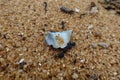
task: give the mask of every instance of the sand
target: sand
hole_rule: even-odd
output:
[[[113,11],[107,11],[99,1],[102,0],[0,0],[0,80],[120,80],[120,34],[120,16]],[[66,52],[65,56],[62,59],[58,58],[54,58],[54,55],[56,55],[62,51],[61,49],[54,49],[45,42],[45,37],[48,31],[64,31],[66,30],[73,30],[72,34],[71,41],[76,43],[76,45]],[[80,11],[73,14],[65,13],[60,10],[61,5],[75,10],[76,8],[81,10]],[[93,14],[89,14],[90,3],[93,1],[99,9],[98,13]],[[47,2],[47,8],[46,6],[47,11],[44,10],[43,2]],[[61,21],[64,21],[65,23],[64,29],[62,29]],[[84,15],[80,17],[81,14],[85,14]]]

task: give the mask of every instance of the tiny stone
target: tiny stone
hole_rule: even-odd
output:
[[[20,56],[24,54],[20,53],[19,56],[20,54]]]
[[[97,44],[91,43],[90,46],[94,49],[98,48],[97,47]]]
[[[95,74],[93,76],[92,75],[90,80],[99,80],[99,76]]]
[[[79,77],[78,74],[74,73],[72,76],[73,79],[77,79]]]
[[[115,72],[113,73],[115,77],[118,73],[116,72]]]
[[[1,43],[0,45],[0,51],[2,51],[4,49]]]
[[[101,38],[102,37],[102,33],[98,31],[94,33],[94,36],[97,37]]]
[[[23,69],[25,64],[27,63],[25,62],[19,64],[19,69]]]
[[[0,25],[0,29],[1,28],[4,26]]]
[[[48,70],[47,75],[50,75],[50,72]]]
[[[61,23],[62,27],[63,30],[65,26],[65,22],[63,20]]]
[[[10,51],[10,50],[7,46],[6,49],[7,52]]]
[[[92,65],[91,67],[92,71],[94,68]]]
[[[116,8],[113,6],[109,5],[105,5],[104,8],[108,10],[114,10]]]
[[[19,69],[23,69],[25,64],[26,64],[25,60],[22,58],[19,62]]]
[[[41,62],[40,64],[39,62],[39,66],[42,66]]]
[[[25,61],[26,60],[22,58],[19,62],[19,64]]]
[[[103,48],[108,48],[109,46],[107,43],[101,42],[97,44]]]
[[[111,2],[113,0],[103,0],[106,2]]]
[[[92,29],[93,27],[93,25],[89,25],[88,28],[88,29]]]
[[[97,5],[93,2],[91,2],[91,7],[95,7]]]
[[[111,34],[111,37],[115,37],[115,35],[113,34]]]
[[[95,50],[94,52],[93,50],[93,54],[96,54]]]
[[[69,14],[73,14],[74,12],[72,9],[64,7],[63,5],[61,8],[60,6],[60,10],[64,12]]]
[[[65,67],[65,64],[63,64],[63,67]]]
[[[91,14],[96,13],[98,13],[98,7],[94,6],[96,7],[92,7],[90,11]]]
[[[80,11],[80,9],[76,8],[75,7],[75,12],[79,13]]]
[[[120,16],[120,10],[116,12],[118,13],[116,14],[119,14]]]
[[[62,78],[63,74],[64,73],[59,73],[59,77],[60,75]]]
[[[26,37],[22,37],[22,40],[25,41],[26,39]]]
[[[120,80],[116,77],[112,77],[112,80]]]
[[[79,61],[83,63],[86,61],[83,59],[81,60]]]
[[[6,39],[9,39],[10,38],[9,34],[5,34],[2,36]]]
[[[77,61],[76,62],[76,58],[73,62],[74,64],[75,65]]]
[[[3,62],[4,60],[4,58],[0,58],[0,62]]]

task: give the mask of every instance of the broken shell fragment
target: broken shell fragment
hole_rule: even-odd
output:
[[[55,48],[62,48],[66,47],[70,40],[71,35],[72,31],[73,30],[66,30],[68,31],[58,32],[48,32],[45,39],[48,45],[52,45],[54,49]]]

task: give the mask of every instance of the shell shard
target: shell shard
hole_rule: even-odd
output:
[[[66,30],[68,31],[58,32],[48,32],[45,39],[48,45],[52,45],[54,49],[55,48],[62,48],[66,47],[70,40],[71,35],[72,31],[73,30]]]

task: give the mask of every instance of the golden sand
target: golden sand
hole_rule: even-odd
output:
[[[108,11],[104,9],[102,4],[97,2],[102,0],[0,0],[0,80],[120,80],[120,17],[118,14],[114,14],[114,11]],[[65,54],[64,58],[61,59],[57,58],[52,57],[63,50],[57,50],[52,48],[46,44],[45,39],[46,33],[50,31],[62,31],[66,30],[73,30],[71,41],[77,44]],[[65,13],[60,10],[60,6],[64,6],[74,10],[76,8],[80,9],[80,13],[68,14]],[[96,6],[99,7],[99,12],[93,15],[89,13],[89,8],[92,1],[95,2]],[[102,42],[106,44],[103,45],[109,45],[108,48],[104,48],[97,45]],[[45,12],[43,4],[46,1],[47,3],[46,14]],[[65,26],[62,30],[61,22],[65,20]],[[19,63],[20,59],[24,60],[24,63]],[[88,26],[92,25],[92,27]]]

